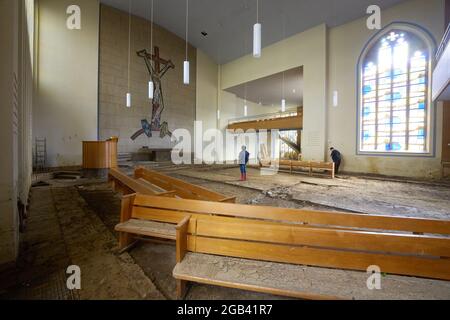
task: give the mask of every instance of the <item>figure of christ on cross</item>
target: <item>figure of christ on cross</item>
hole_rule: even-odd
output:
[[[164,109],[164,101],[161,83],[161,79],[169,69],[174,68],[174,65],[171,60],[162,59],[159,55],[159,49],[156,45],[154,48],[154,54],[148,53],[145,49],[137,52],[138,56],[143,58],[154,85],[154,92],[152,102],[152,115],[150,124],[146,119],[141,120],[142,129],[138,130],[131,138],[133,140],[137,139],[141,135],[145,133],[148,137],[152,137],[152,131],[160,131],[160,137],[163,138],[167,135],[172,136],[171,132],[169,131],[167,122],[161,123],[161,115]]]

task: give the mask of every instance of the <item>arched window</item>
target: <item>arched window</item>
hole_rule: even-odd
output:
[[[359,152],[378,153],[391,153],[422,154],[430,152],[430,90],[430,78],[431,46],[426,40],[415,32],[398,28],[392,28],[388,31],[381,33],[367,48],[363,54],[360,63],[359,139]]]

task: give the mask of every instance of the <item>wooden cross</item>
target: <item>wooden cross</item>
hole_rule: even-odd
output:
[[[160,57],[159,52],[159,47],[155,46],[154,49],[154,53],[148,53],[145,49],[137,52],[137,56],[144,58],[145,62],[146,62],[147,68],[152,77],[155,76],[160,79],[165,73],[168,69],[173,68],[174,68],[174,65],[171,60],[167,60]],[[154,67],[152,66],[151,61],[153,61],[154,65]],[[163,69],[161,69],[161,65],[164,65]]]

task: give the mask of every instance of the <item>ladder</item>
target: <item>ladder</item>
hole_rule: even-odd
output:
[[[47,154],[46,145],[46,138],[35,138],[35,166],[34,166],[36,171],[44,171],[44,170],[46,166],[46,158]]]

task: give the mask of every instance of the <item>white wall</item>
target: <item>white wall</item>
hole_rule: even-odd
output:
[[[32,45],[33,41],[32,26],[34,21],[33,8],[34,0],[5,0],[0,2],[0,39],[2,46],[0,53],[0,102],[0,147],[3,152],[0,158],[0,271],[3,266],[14,262],[18,254],[19,242],[19,221],[17,205],[19,199],[25,206],[28,201],[28,195],[31,182],[31,119],[33,90],[32,53]]]
[[[218,127],[217,126],[217,116],[218,94],[218,77],[219,67],[213,60],[200,50],[197,50],[197,75],[196,98],[196,121],[202,121],[204,130]]]
[[[219,88],[224,89],[298,66],[304,66],[304,130],[302,136],[302,147],[304,160],[314,159],[318,160],[329,159],[328,147],[333,145],[343,153],[344,159],[342,169],[346,171],[428,178],[439,176],[442,129],[442,106],[437,104],[435,125],[433,127],[436,134],[433,141],[434,153],[431,157],[387,157],[360,155],[356,154],[357,120],[357,68],[358,59],[366,43],[376,31],[368,30],[366,26],[366,17],[329,30],[325,25],[321,25],[264,48],[260,59],[254,59],[250,54],[221,66]],[[382,23],[384,27],[393,22],[412,22],[428,30],[439,43],[444,31],[444,0],[411,0],[382,11]],[[334,89],[339,91],[339,104],[337,108],[332,107],[332,97]],[[227,106],[230,97],[221,93],[220,108]]]
[[[357,132],[357,92],[358,88],[357,77],[357,67],[358,59],[365,45],[376,32],[366,29],[366,19],[364,18],[329,30],[328,45],[329,52],[328,71],[328,118],[327,122],[328,132],[328,139],[327,144],[335,147],[341,151],[344,157],[342,169],[346,171],[372,173],[377,174],[416,177],[435,177],[439,175],[442,131],[442,105],[437,108],[436,133],[436,157],[411,157],[407,156],[395,157],[365,156],[356,154]],[[444,31],[444,1],[438,0],[410,0],[382,12],[382,23],[384,27],[393,22],[410,22],[419,25],[429,31],[439,43]],[[332,90],[339,90],[339,105],[336,109],[332,105]]]
[[[97,140],[98,88],[98,48],[99,4],[97,0],[40,0],[38,9],[39,29],[37,72],[37,89],[36,93],[37,103],[34,114],[33,125],[34,137],[47,138],[47,166],[57,167],[64,166],[80,165],[82,160],[82,140]],[[69,5],[78,5],[81,9],[81,30],[69,30],[66,26],[67,15],[66,10]]]
[[[304,160],[321,160],[325,159],[326,121],[326,40],[327,29],[325,25],[320,25],[262,49],[262,58],[256,59],[249,55],[240,58],[222,66],[221,83],[221,88],[225,89],[230,87],[297,67],[303,66],[304,76],[304,96],[303,100],[304,126],[302,138],[302,148]]]
[[[197,84],[196,121],[202,121],[203,134],[210,129],[220,129],[224,138],[225,131],[230,119],[244,117],[244,105],[245,101],[234,94],[218,89],[220,81],[220,67],[210,58],[204,54],[201,50],[197,50]],[[279,108],[273,107],[262,106],[247,100],[248,112],[248,116],[277,112]],[[223,153],[223,160],[228,161],[234,161],[241,147],[227,145]],[[252,156],[256,158],[257,152],[249,146]],[[220,120],[217,116],[218,102],[220,100]],[[202,143],[202,147],[208,146],[209,142]],[[211,160],[206,155],[205,160]],[[215,160],[219,160],[216,156]]]

